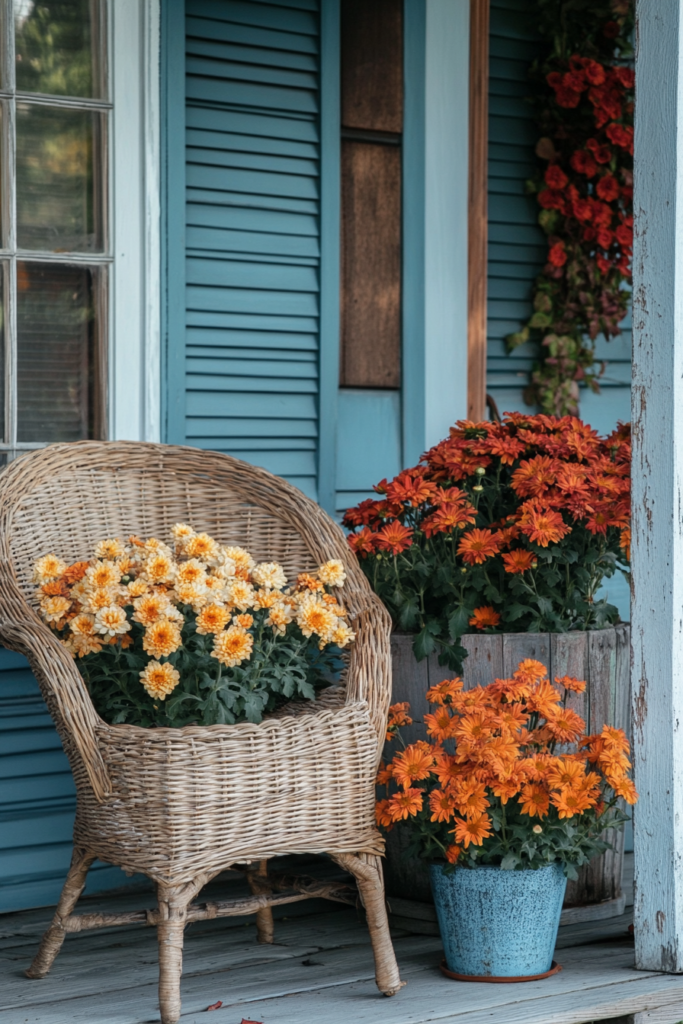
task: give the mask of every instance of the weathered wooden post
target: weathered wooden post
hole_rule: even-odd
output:
[[[683,0],[637,0],[637,33],[635,145],[635,211],[632,416],[633,424],[633,486],[632,719],[636,785],[641,797],[634,814],[636,966],[641,969],[683,973],[683,152],[683,111],[682,38]]]

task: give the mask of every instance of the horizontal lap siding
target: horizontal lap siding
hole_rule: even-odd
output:
[[[318,416],[319,258],[319,29],[317,0],[282,3],[230,0],[186,0],[186,442],[232,454],[284,476],[311,496],[316,497]]]
[[[494,397],[500,411],[511,410],[532,411],[524,403],[522,394],[534,359],[534,345],[527,344],[508,354],[504,337],[519,329],[532,313],[531,299],[534,281],[543,266],[547,249],[545,236],[538,224],[538,207],[535,197],[525,195],[525,181],[538,171],[534,150],[538,135],[529,98],[532,91],[528,75],[529,66],[538,53],[539,42],[534,30],[532,0],[491,0],[490,59],[488,294],[487,390]],[[618,420],[630,420],[631,316],[623,324],[622,335],[610,342],[598,339],[597,358],[607,362],[599,396],[583,388],[581,394],[581,415],[603,434],[612,430]]]

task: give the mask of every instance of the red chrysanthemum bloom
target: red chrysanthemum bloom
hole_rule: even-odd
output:
[[[559,242],[550,247],[548,255],[548,260],[554,267],[562,267],[567,261],[567,255],[563,242]]]
[[[564,189],[568,183],[569,179],[563,170],[556,164],[551,164],[547,169],[545,173],[545,181],[548,186],[553,189],[560,190]]]
[[[475,609],[472,616],[469,620],[469,624],[480,630],[495,627],[499,624],[501,618],[499,613],[494,610],[492,606],[483,606]]]
[[[389,552],[395,555],[399,554],[412,545],[413,539],[413,531],[396,521],[385,525],[376,535],[376,544],[378,548]]]
[[[607,174],[598,181],[596,188],[597,195],[606,202],[610,202],[618,198],[620,193],[620,188],[616,179],[612,174]]]
[[[571,166],[577,173],[581,173],[585,175],[589,178],[593,177],[597,171],[597,164],[593,156],[584,150],[578,150],[572,154],[570,161]]]
[[[468,565],[481,564],[488,558],[498,553],[500,545],[500,541],[491,530],[474,528],[461,538],[458,548],[458,553]]]

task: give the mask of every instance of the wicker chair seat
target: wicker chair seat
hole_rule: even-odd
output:
[[[355,875],[373,941],[378,988],[391,995],[401,986],[388,929],[381,866],[383,843],[374,823],[374,782],[383,744],[390,693],[389,619],[347,547],[342,532],[318,506],[286,482],[232,457],[193,449],[129,442],[83,442],[49,447],[13,462],[0,478],[0,641],[28,657],[70,760],[77,791],[73,862],[55,916],[27,975],[41,978],[50,968],[68,931],[134,921],[156,925],[159,939],[161,1020],[171,1024],[179,1019],[183,929],[189,919],[256,911],[260,941],[273,941],[272,904],[336,893],[301,884],[296,892],[274,895],[266,873],[266,859],[283,854],[325,852]],[[89,557],[97,541],[112,536],[166,537],[179,520],[211,534],[222,543],[245,546],[257,560],[279,560],[290,579],[328,559],[341,558],[348,573],[342,599],[357,635],[342,684],[323,692],[318,701],[290,704],[261,724],[155,729],[106,725],[96,713],[75,662],[38,615],[32,575],[33,561],[50,550],[71,561]],[[72,914],[95,858],[147,875],[157,883],[158,909],[131,916]],[[203,908],[191,902],[210,879],[234,864],[258,863],[248,874],[253,900]]]

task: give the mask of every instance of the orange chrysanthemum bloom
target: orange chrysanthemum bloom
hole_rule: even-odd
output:
[[[79,561],[67,567],[61,575],[62,582],[69,586],[83,579],[89,566],[88,561]]]
[[[395,779],[404,789],[408,789],[413,782],[422,780],[428,777],[434,765],[434,756],[429,745],[423,742],[419,742],[409,746],[394,758],[393,765],[393,774]]]
[[[466,850],[471,844],[482,847],[484,839],[489,837],[492,833],[490,826],[490,820],[487,814],[483,813],[480,817],[466,820],[457,820],[454,831],[456,843],[461,844]]]
[[[500,622],[501,616],[492,606],[483,606],[478,608],[474,609],[472,616],[469,620],[469,624],[480,630],[496,627]]]
[[[423,794],[421,790],[416,788],[409,788],[398,792],[389,800],[388,809],[393,822],[404,820],[420,811],[423,805]]]
[[[562,789],[558,792],[552,794],[551,801],[557,809],[559,818],[564,819],[573,817],[584,812],[597,804],[599,791],[586,792],[585,790],[568,787]]]
[[[455,864],[462,853],[462,846],[451,844],[446,849],[444,855],[449,864]]]
[[[181,646],[182,640],[180,631],[176,623],[169,620],[162,619],[148,626],[143,637],[143,649],[153,658],[167,657]]]
[[[39,589],[39,593],[45,596],[52,597],[57,596],[68,597],[69,593],[68,589],[64,582],[62,578],[43,584]]]
[[[167,618],[171,603],[165,594],[150,593],[152,594],[142,596],[134,601],[134,609],[133,620],[147,627],[153,623]]]
[[[554,714],[561,702],[561,694],[546,680],[542,680],[535,688],[527,700],[527,706],[530,711],[536,712],[547,719]]]
[[[375,810],[375,815],[377,824],[387,829],[391,827],[394,822],[394,818],[390,809],[391,801],[389,798],[376,801]]]
[[[440,789],[435,789],[430,793],[429,800],[432,822],[446,822],[451,820],[456,806],[456,802],[453,793],[449,790]]]
[[[376,779],[377,785],[388,785],[393,777],[393,772],[391,766],[387,767],[382,760]]]
[[[455,696],[463,690],[464,684],[462,679],[456,677],[453,679],[447,679],[431,687],[427,690],[426,697],[429,703],[441,705],[450,704]]]
[[[535,561],[536,557],[533,553],[524,549],[516,549],[501,556],[507,573],[514,574],[522,573],[527,571],[532,567],[532,563]]]
[[[558,685],[571,692],[582,693],[586,690],[586,682],[569,676],[564,676],[562,677],[555,677],[555,683]]]
[[[455,802],[459,813],[470,819],[478,819],[489,806],[489,801],[486,795],[486,785],[471,780],[455,783],[452,788],[455,796]]]
[[[112,562],[102,561],[88,568],[85,575],[85,579],[89,587],[96,589],[101,589],[110,588],[118,584],[121,578],[121,571],[119,567]]]
[[[624,777],[614,780],[612,786],[616,795],[624,799],[630,805],[635,804],[639,797],[632,780]]]
[[[498,553],[500,546],[499,538],[489,529],[481,529],[475,528],[462,537],[458,546],[457,553],[462,556],[464,562],[470,565],[483,564],[487,558],[491,557]]]
[[[59,596],[44,597],[41,601],[41,612],[46,622],[51,623],[59,623],[65,616],[71,607],[71,602],[67,597]]]
[[[452,736],[453,721],[447,708],[443,707],[434,713],[425,714],[423,719],[428,735],[438,742],[442,742]]]
[[[624,551],[626,559],[630,561],[631,533],[631,528],[628,526],[622,529],[620,533],[620,546]]]
[[[577,713],[568,708],[557,707],[550,715],[546,715],[547,721],[547,727],[550,731],[554,739],[561,743],[570,743],[577,740],[585,728],[585,722]]]
[[[585,777],[585,768],[582,762],[568,758],[558,758],[556,762],[549,768],[546,778],[549,785],[554,788],[572,788],[578,786]]]
[[[540,662],[534,659],[525,659],[520,662],[518,667],[513,674],[514,680],[522,680],[533,685],[546,678],[548,674],[545,666]]]
[[[536,783],[528,783],[522,787],[519,800],[521,807],[521,813],[528,815],[530,817],[537,817],[542,818],[547,816],[550,799],[547,789],[543,785]]]
[[[176,688],[180,681],[180,673],[169,663],[161,663],[155,660],[150,662],[140,674],[140,679],[144,688],[151,697],[163,701]]]
[[[399,728],[406,726],[411,725],[413,721],[409,714],[410,706],[409,702],[400,702],[390,706],[387,724],[386,738],[387,742],[391,741]]]

